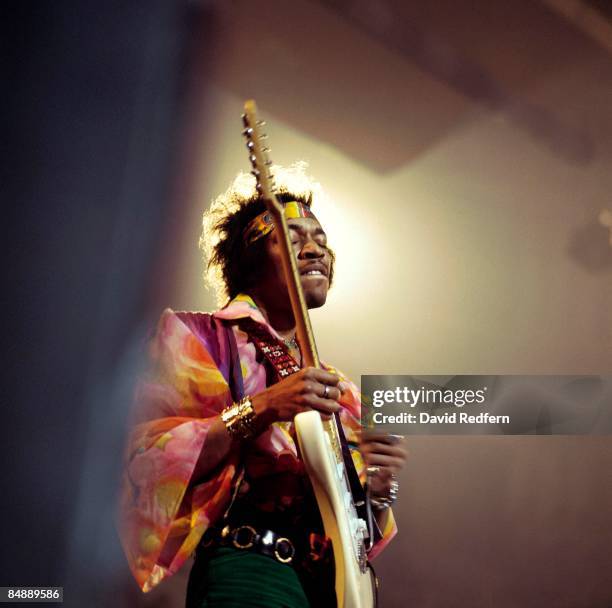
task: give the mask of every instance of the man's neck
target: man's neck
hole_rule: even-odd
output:
[[[273,302],[263,300],[257,293],[252,293],[252,297],[266,321],[282,338],[290,338],[294,336],[296,329],[294,316],[289,302],[285,303],[281,301]]]

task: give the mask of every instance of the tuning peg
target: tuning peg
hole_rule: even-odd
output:
[[[272,161],[268,159],[269,160],[266,160],[264,164],[268,166],[272,166],[273,162]]]
[[[249,150],[253,150],[255,146],[254,142],[252,140],[248,140],[250,141],[247,141],[246,146]]]
[[[250,156],[249,154],[249,160],[254,167],[257,161],[257,157],[253,154],[251,154]]]
[[[266,122],[262,120],[258,120],[257,119],[256,124],[261,127],[266,125]]]
[[[242,134],[245,136],[250,137],[253,133],[253,128],[247,125],[250,123],[246,122],[247,128],[242,131]]]
[[[259,170],[257,169],[253,169],[250,173],[256,177],[257,178],[259,178],[260,174],[261,174]]]

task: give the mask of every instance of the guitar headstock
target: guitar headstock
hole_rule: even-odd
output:
[[[244,113],[242,117],[244,127],[243,134],[247,140],[246,145],[249,151],[249,158],[252,168],[252,173],[256,179],[256,187],[269,209],[282,214],[283,208],[276,198],[275,193],[276,187],[271,169],[272,163],[268,156],[269,150],[263,143],[267,136],[262,129],[265,123],[257,118],[257,107],[254,100],[247,100],[244,105]]]

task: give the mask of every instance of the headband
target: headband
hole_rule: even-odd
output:
[[[251,244],[269,233],[274,229],[274,224],[272,214],[266,210],[257,216],[248,224],[243,233],[245,242],[247,246]],[[283,204],[285,219],[305,218],[308,217],[316,219],[309,206],[301,202],[295,201],[291,201]]]

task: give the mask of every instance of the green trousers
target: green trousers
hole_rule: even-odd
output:
[[[292,567],[277,562],[269,557],[230,547],[220,547],[211,552],[206,558],[199,557],[195,562],[189,577],[186,608],[309,608],[309,603],[296,572]]]

